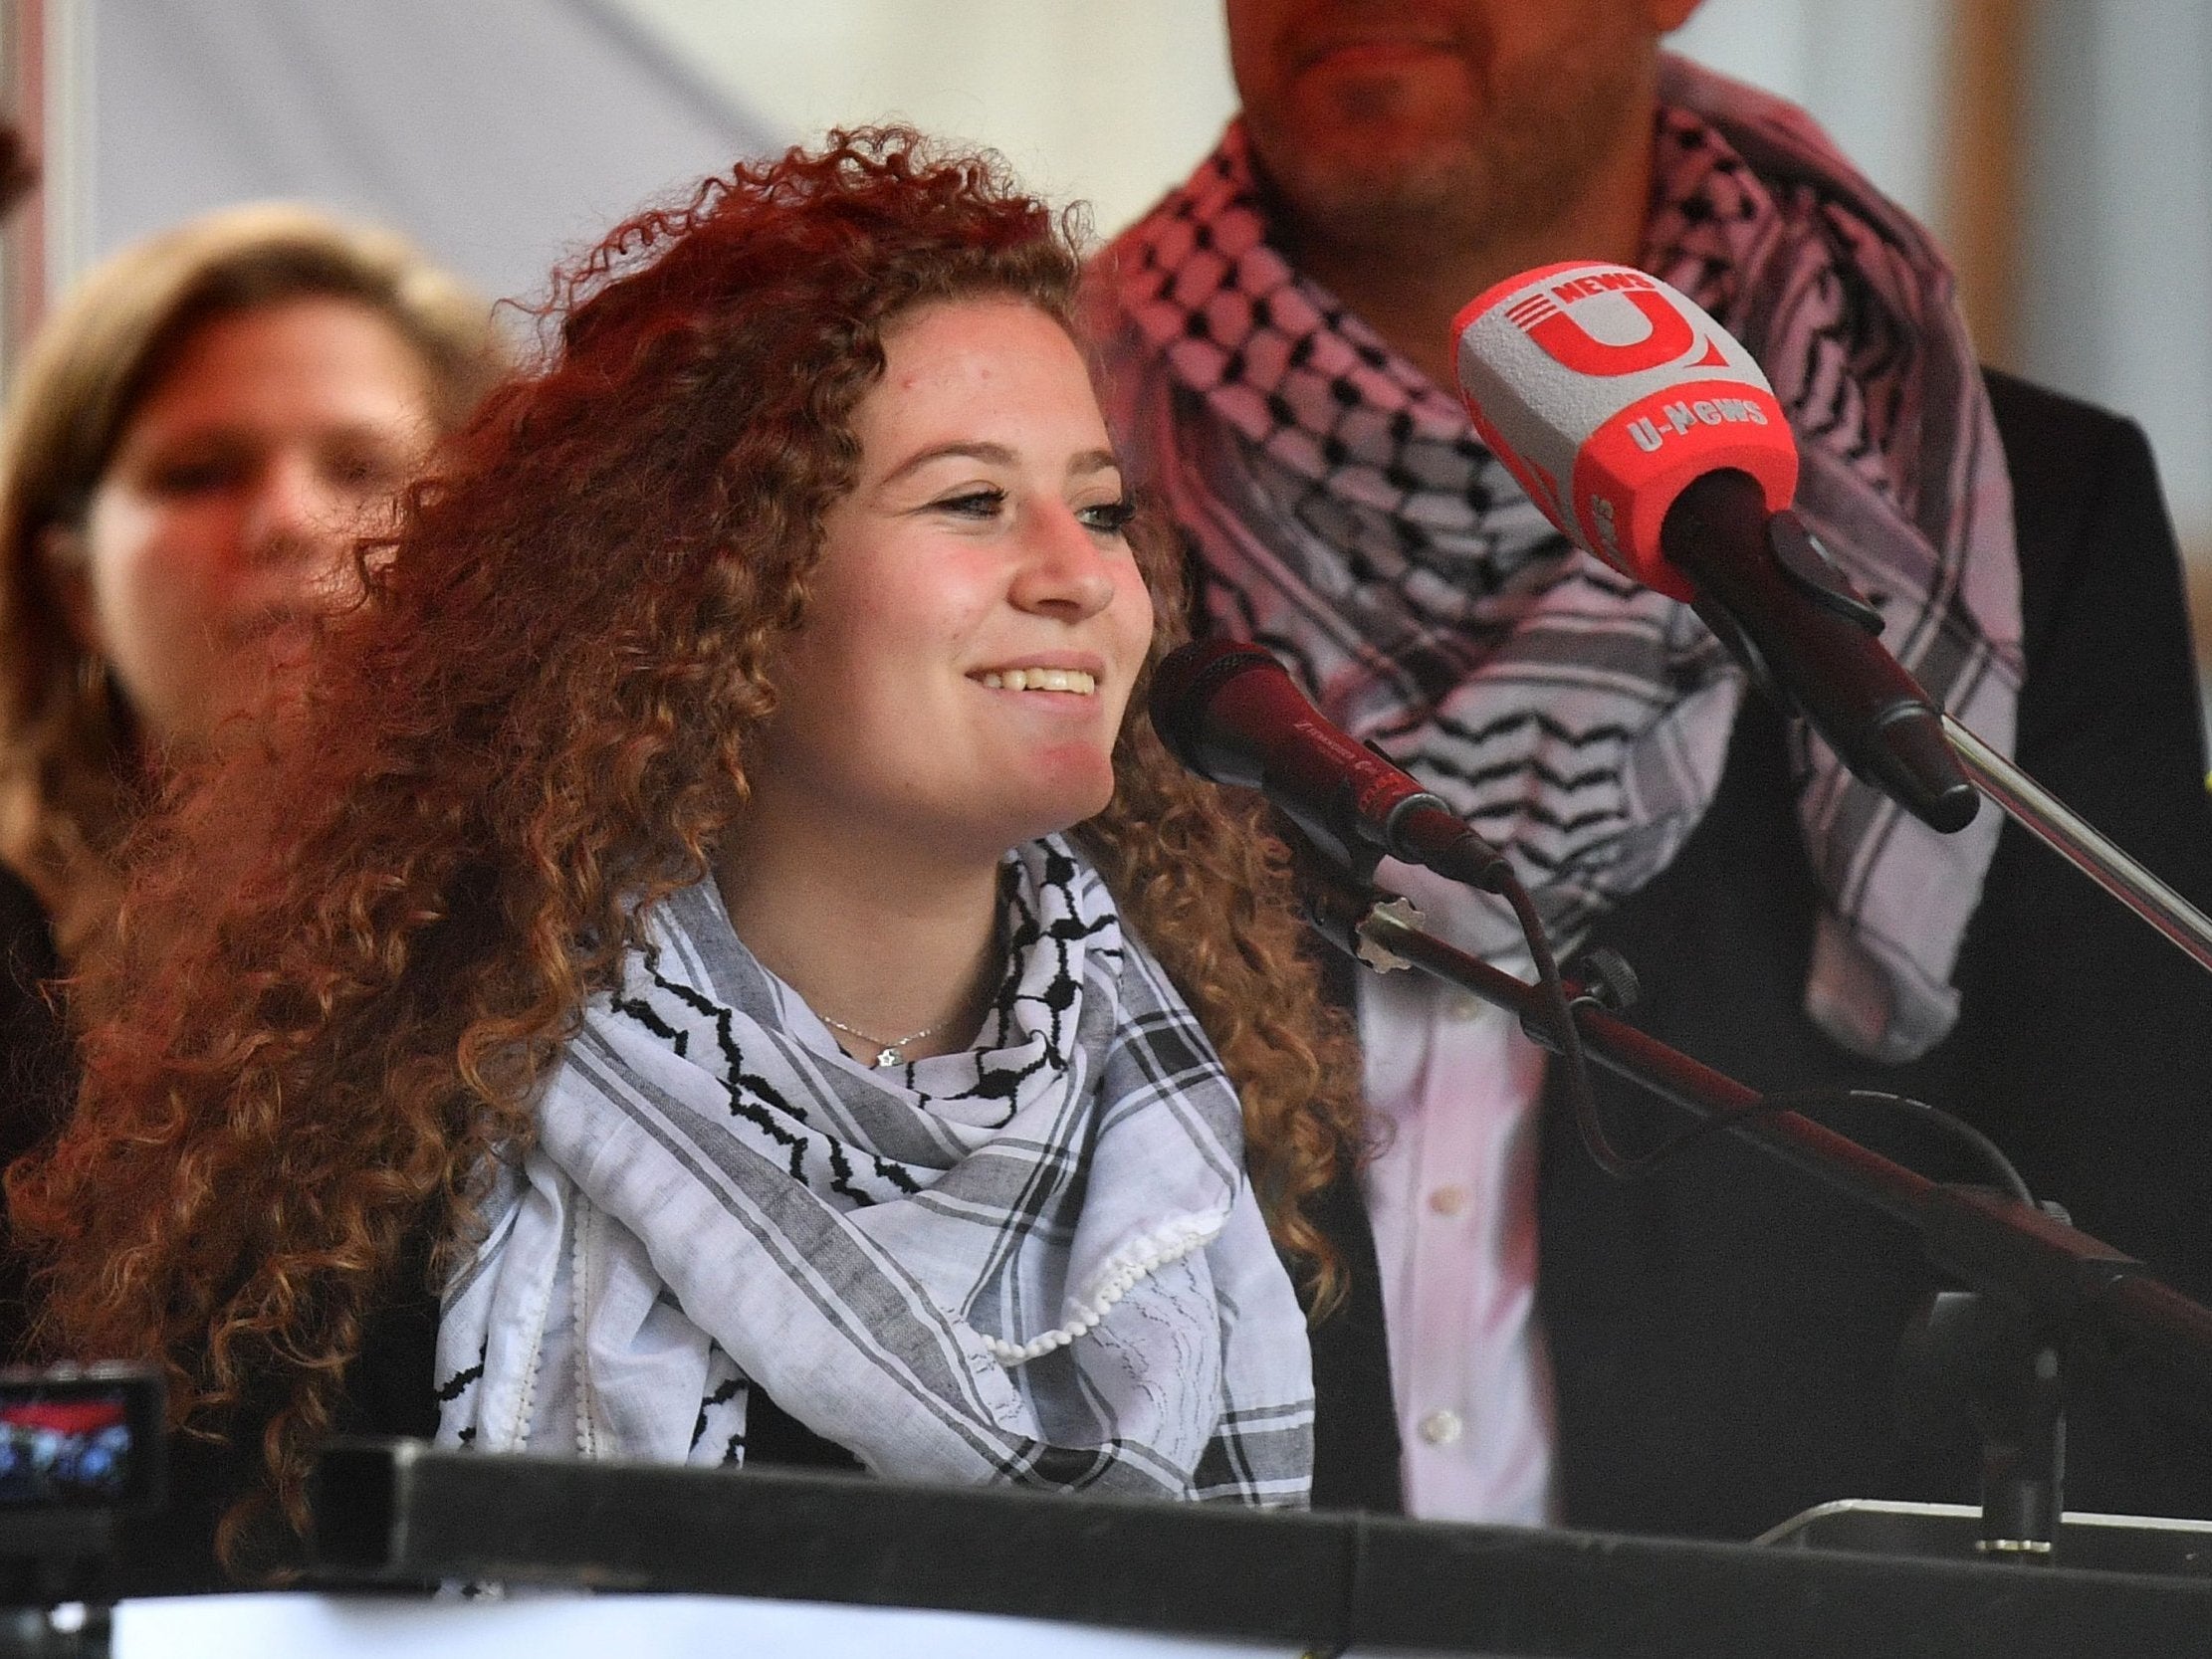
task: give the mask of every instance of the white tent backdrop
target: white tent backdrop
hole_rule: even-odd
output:
[[[590,242],[639,204],[784,141],[618,11],[595,0],[67,0],[53,9],[67,26],[77,102],[57,111],[71,128],[66,178],[75,232],[56,253],[78,264],[187,215],[228,202],[267,197],[305,198],[402,228],[492,297],[539,295],[556,258]]]
[[[1059,199],[1081,198],[1091,204],[1099,230],[1111,232],[1135,218],[1210,149],[1235,104],[1218,0],[609,0],[710,77],[736,101],[798,133],[812,135],[834,124],[902,118],[928,131],[1001,150],[1029,186]]]

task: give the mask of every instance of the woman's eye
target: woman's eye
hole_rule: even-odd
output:
[[[340,451],[324,457],[323,468],[326,479],[335,488],[363,495],[395,492],[406,476],[406,468],[391,457],[367,451],[353,452]]]
[[[1135,504],[1126,498],[1118,501],[1098,504],[1078,510],[1077,518],[1089,528],[1102,534],[1115,534],[1125,529],[1135,515]]]
[[[933,506],[939,511],[950,513],[960,517],[984,519],[995,518],[1005,502],[1004,492],[996,489],[979,489],[938,500]]]
[[[189,496],[209,493],[233,487],[242,478],[244,466],[228,456],[227,457],[182,458],[158,464],[150,470],[149,481],[154,491],[165,496]]]

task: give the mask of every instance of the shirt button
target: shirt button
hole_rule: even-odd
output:
[[[1443,1000],[1443,1011],[1446,1018],[1463,1023],[1472,1021],[1480,1017],[1486,1012],[1488,1005],[1484,1000],[1464,990],[1455,988],[1446,993]]]
[[[1425,1415],[1420,1421],[1419,1430],[1424,1440],[1435,1446],[1447,1446],[1457,1442],[1463,1431],[1463,1424],[1459,1414],[1449,1408],[1439,1408]]]
[[[1456,1185],[1444,1185],[1435,1189],[1429,1194],[1428,1203],[1431,1210],[1441,1216],[1456,1216],[1466,1208],[1467,1196],[1466,1188]]]

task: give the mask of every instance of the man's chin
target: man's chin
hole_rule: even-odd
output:
[[[1413,230],[1439,231],[1438,217],[1457,220],[1480,195],[1481,163],[1464,137],[1396,127],[1340,126],[1297,136],[1283,153],[1295,159],[1285,168],[1266,167],[1271,186],[1301,227],[1345,244],[1395,240]]]

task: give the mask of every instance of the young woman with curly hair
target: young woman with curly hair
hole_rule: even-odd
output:
[[[624,224],[562,286],[547,362],[494,394],[365,577],[369,603],[332,644],[300,731],[203,781],[140,850],[120,955],[86,981],[88,1078],[78,1118],[52,1156],[9,1177],[20,1223],[45,1249],[52,1349],[165,1363],[180,1419],[256,1440],[227,1478],[266,1483],[297,1527],[306,1458],[333,1427],[417,1428],[449,1443],[716,1463],[853,1458],[878,1473],[1279,1504],[1306,1499],[1313,1418],[1305,1321],[1284,1258],[1325,1303],[1341,1270],[1308,1211],[1353,1155],[1359,1127],[1348,1035],[1324,1008],[1258,808],[1190,779],[1156,743],[1140,699],[1182,611],[1174,548],[1130,510],[1071,320],[1078,259],[1061,225],[979,158],[941,158],[894,130],[853,135],[704,184],[690,205]]]

